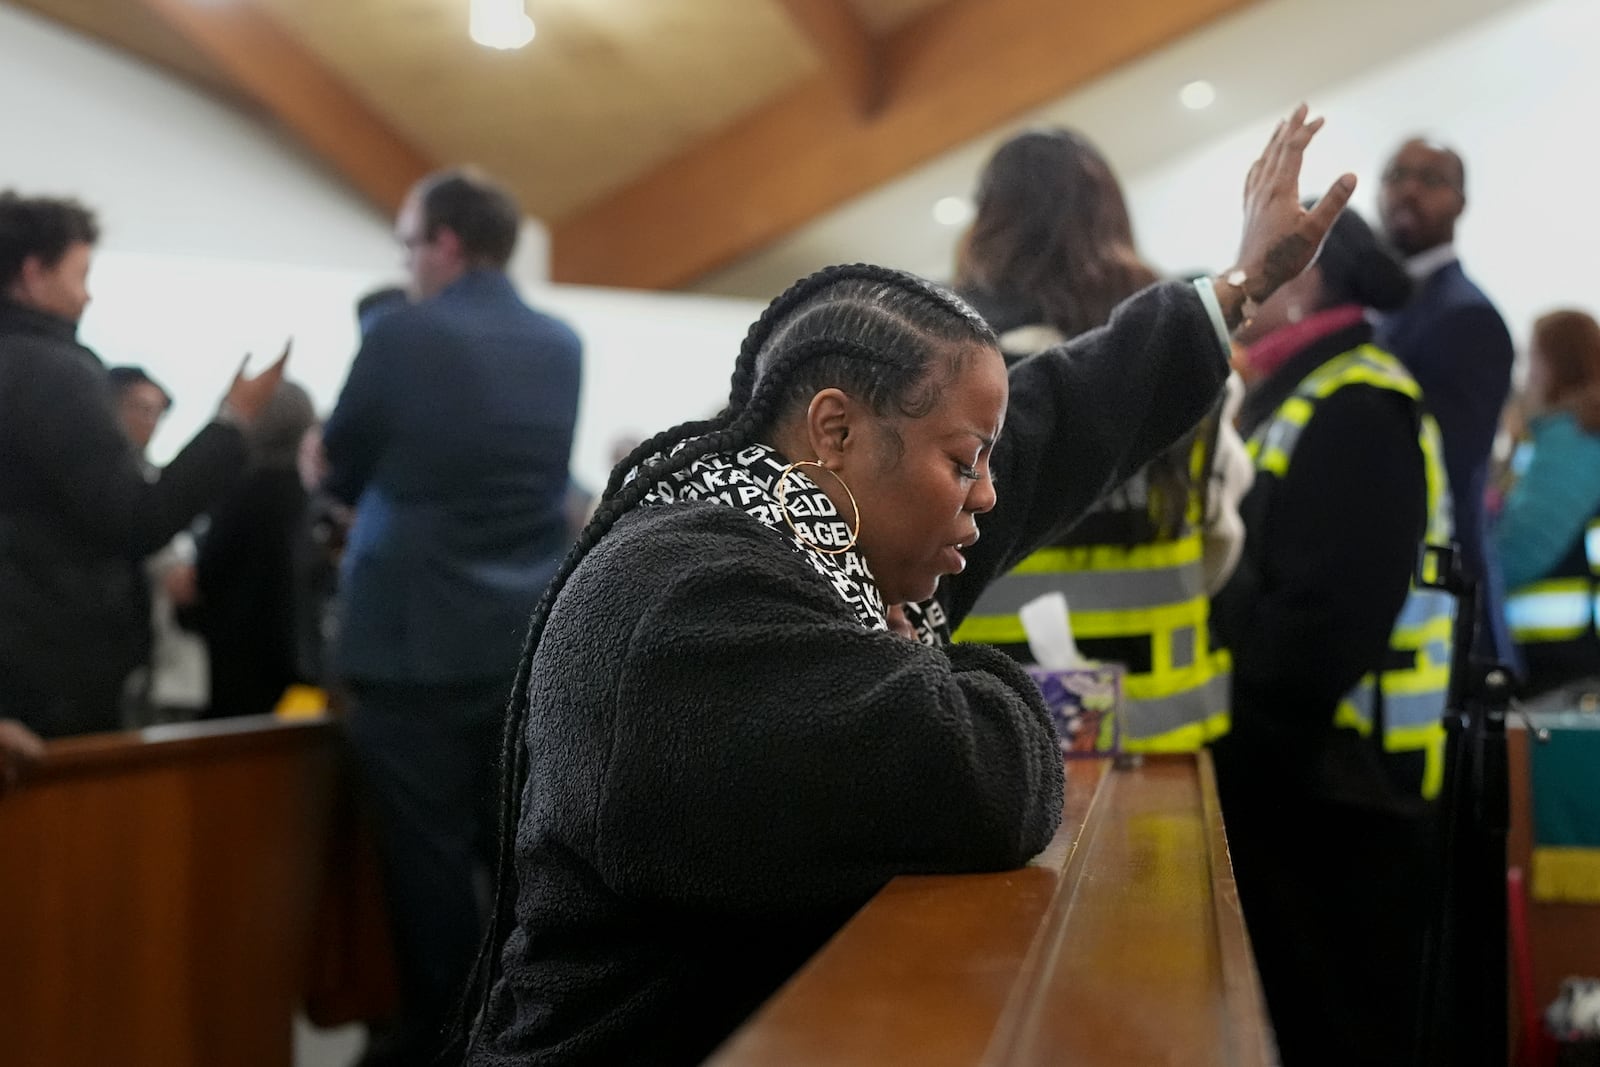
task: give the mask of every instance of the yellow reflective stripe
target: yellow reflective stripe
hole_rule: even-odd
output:
[[[1272,447],[1258,458],[1258,469],[1273,474],[1279,477],[1285,476],[1288,466],[1288,456],[1281,448]]]
[[[953,640],[958,643],[1013,644],[1026,642],[1027,636],[1019,617],[1015,615],[1000,615],[990,616],[968,615],[953,634]]]
[[[1386,731],[1386,748],[1390,751],[1412,751],[1426,748],[1443,735],[1444,729],[1441,720],[1417,725],[1392,728]]]
[[[1213,679],[1214,673],[1203,661],[1195,666],[1179,670],[1157,671],[1125,675],[1123,688],[1128,697],[1137,700],[1154,700],[1175,696],[1207,684]]]
[[[1347,384],[1367,384],[1400,392],[1414,399],[1421,399],[1421,388],[1395,357],[1373,345],[1367,344],[1331,360],[1310,375],[1302,385],[1300,390],[1321,399]]]
[[[1296,395],[1287,398],[1278,410],[1276,417],[1298,427],[1303,427],[1308,423],[1314,411],[1314,404],[1304,397]]]
[[[1518,589],[1507,598],[1506,607],[1507,620],[1514,638],[1520,643],[1561,642],[1578,637],[1595,625],[1594,607],[1591,601],[1591,582],[1585,578],[1561,578],[1536,582]]]
[[[1154,641],[1170,636],[1171,632],[1181,628],[1202,626],[1208,621],[1209,603],[1205,598],[1197,598],[1177,604],[1130,610],[1073,612],[1070,617],[1074,636],[1095,638],[1150,635]],[[995,643],[1026,639],[1020,621],[1015,615],[969,615],[958,628],[964,639]],[[996,633],[1015,636],[994,637],[982,636]]]
[[[1385,672],[1382,677],[1382,688],[1385,693],[1397,696],[1412,696],[1445,692],[1448,688],[1451,668],[1447,664],[1430,664],[1427,668]]]
[[[1173,695],[1204,683],[1215,673],[1213,654],[1206,640],[1209,603],[1204,597],[1177,604],[1136,610],[1072,613],[1072,633],[1079,638],[1148,636],[1152,643],[1152,671],[1126,677],[1125,691],[1136,697],[1151,698]],[[1009,644],[1026,642],[1026,632],[1016,615],[973,615],[969,615],[957,630],[953,639],[965,643]],[[1196,642],[1194,664],[1180,669],[1174,669],[1172,641],[1175,631],[1193,629]]]
[[[1203,538],[1197,534],[1174,541],[1134,546],[1055,546],[1038,549],[1023,559],[1008,574],[1066,573],[1088,571],[1148,570],[1174,568],[1198,562],[1203,555]]]
[[[1360,384],[1396,391],[1415,399],[1420,397],[1420,390],[1409,377],[1400,377],[1384,369],[1359,366],[1350,366],[1336,375],[1318,383],[1314,395],[1322,398],[1347,385]]]
[[[1180,728],[1147,738],[1137,738],[1122,737],[1121,746],[1124,751],[1155,754],[1195,752],[1209,742],[1226,735],[1231,727],[1231,716],[1229,711],[1223,710],[1214,713],[1203,719]]]
[[[1105,611],[1074,613],[1072,619],[1074,633],[1085,636],[1109,636],[1153,634],[1205,623],[1209,615],[1209,601],[1202,597],[1179,603],[1127,611]]]
[[[1191,526],[1198,527],[1204,517],[1208,487],[1204,479],[1205,471],[1209,456],[1208,441],[1206,434],[1196,437],[1189,456],[1189,483],[1190,487],[1185,515],[1185,521]]]
[[[1417,747],[1422,747],[1424,752],[1424,772],[1421,787],[1421,794],[1424,799],[1431,800],[1437,798],[1441,790],[1444,773],[1444,751],[1446,735],[1443,723],[1431,725],[1429,736]]]
[[[1364,717],[1351,701],[1346,699],[1341,701],[1336,709],[1333,722],[1336,727],[1353,729],[1363,737],[1370,736],[1372,729],[1372,722]],[[1357,685],[1371,684],[1369,676]]]
[[[1427,541],[1434,544],[1446,544],[1454,537],[1453,506],[1449,496],[1448,478],[1443,460],[1442,436],[1436,420],[1431,414],[1423,413],[1419,438],[1425,466],[1425,482],[1427,493]]]
[[[1585,546],[1586,556],[1591,572],[1600,577],[1600,518],[1591,522],[1585,532]]]
[[[1383,740],[1384,751],[1391,752],[1423,751],[1424,755],[1424,767],[1420,790],[1423,799],[1435,799],[1442,788],[1444,768],[1444,747],[1446,735],[1442,720],[1423,724],[1387,729]],[[1334,715],[1334,726],[1353,730],[1363,737],[1370,737],[1373,724],[1363,718],[1352,703],[1347,700],[1341,702]]]
[[[1396,626],[1391,645],[1404,648],[1419,647],[1430,642],[1453,638],[1453,618],[1447,614],[1440,614],[1431,617],[1421,624]]]

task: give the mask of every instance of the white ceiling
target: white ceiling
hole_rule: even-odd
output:
[[[947,277],[961,227],[934,222],[932,207],[943,196],[968,196],[987,157],[1000,142],[1021,127],[1061,123],[1083,131],[1099,145],[1127,184],[1179,157],[1287,110],[1302,98],[1316,105],[1318,92],[1370,72],[1403,64],[1409,55],[1535,0],[1266,0],[961,147],[821,217],[770,247],[699,281],[691,290],[767,299],[804,274],[830,263],[862,260],[893,264],[936,278]],[[1217,101],[1204,111],[1188,111],[1178,102],[1178,89],[1197,78],[1215,84]],[[1372,159],[1340,162],[1351,169],[1370,168]],[[1370,152],[1375,159],[1393,146],[1374,144]]]

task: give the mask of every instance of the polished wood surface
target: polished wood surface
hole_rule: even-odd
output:
[[[845,94],[863,117],[871,117],[881,105],[884,93],[883,71],[875,38],[858,11],[848,0],[779,0],[781,6],[814,46],[838,85],[839,91]]]
[[[1138,768],[1109,772],[1105,763],[1071,764],[1063,825],[1047,851],[1022,870],[982,875],[901,878],[890,884],[712,1059],[720,1067],[806,1064],[853,1065],[912,1063],[921,1065],[1172,1064],[1258,1065],[1275,1062],[1272,1040],[1228,861],[1208,755],[1151,758]]]
[[[1564,976],[1600,976],[1600,905],[1538,902],[1530,898],[1528,904],[1529,947],[1532,965],[1535,1005],[1540,1012],[1554,999]],[[1531,879],[1533,838],[1530,766],[1530,735],[1518,719],[1508,721],[1507,738],[1511,816],[1507,852],[1508,866],[1521,867]],[[1516,981],[1509,983],[1512,1048],[1516,1047],[1520,1029]]]
[[[292,1059],[292,1019],[304,987],[311,916],[320,878],[336,755],[336,732],[328,721],[286,724],[262,717],[54,741],[24,787],[0,801],[0,1059],[8,1067],[117,1064],[169,1067],[286,1067]]]
[[[283,115],[288,133],[337,169],[345,171],[373,119],[440,165],[477,163],[512,186],[530,215],[554,221],[660,166],[839,59],[850,39],[836,33],[844,19],[856,22],[872,42],[945,0],[796,0],[832,19],[823,45],[775,0],[526,0],[538,34],[528,47],[509,53],[484,48],[469,38],[469,0],[169,0],[1,0],[15,2],[263,111]],[[298,98],[328,82],[336,85],[326,116],[297,110]],[[275,82],[260,80],[258,57],[267,64],[288,43],[294,50]],[[354,184],[387,210],[392,207],[384,185],[370,174]],[[228,24],[227,37],[194,37],[182,27],[188,23]],[[350,147],[320,138],[320,130],[343,123],[353,131]],[[346,103],[353,96],[367,115],[355,115]],[[297,109],[284,116],[285,94]],[[251,69],[238,66],[241,48]]]

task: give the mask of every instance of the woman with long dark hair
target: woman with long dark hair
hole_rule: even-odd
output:
[[[1031,659],[1019,613],[1023,604],[1047,591],[1065,594],[1080,650],[1093,659],[1120,662],[1126,669],[1119,725],[1123,747],[1136,751],[1192,751],[1227,731],[1227,655],[1210,647],[1208,594],[1222,584],[1238,557],[1243,532],[1235,509],[1250,480],[1250,465],[1231,423],[1231,410],[1217,410],[1101,499],[1083,520],[990,585],[954,637],[995,645],[1022,659]],[[1123,192],[1107,161],[1087,139],[1068,129],[1044,129],[1019,133],[996,150],[979,179],[976,216],[959,249],[956,287],[994,326],[1007,358],[1023,358],[1105,324],[1116,305],[1159,279],[1137,253]],[[1231,381],[1234,404],[1243,386]]]
[[[778,296],[751,329],[734,366],[728,408],[715,419],[677,426],[647,441],[615,469],[598,508],[535,611],[508,718],[504,828],[496,914],[478,978],[467,1058],[471,1064],[699,1062],[884,884],[899,874],[1010,869],[1047,844],[1061,816],[1062,766],[1055,736],[1033,685],[1013,661],[987,648],[944,643],[985,584],[1190,427],[1210,407],[1228,368],[1217,319],[1238,322],[1247,294],[1260,299],[1303,268],[1355,181],[1342,177],[1318,210],[1305,213],[1294,199],[1301,152],[1318,127],[1299,112],[1280,128],[1247,182],[1245,234],[1235,279],[1152,287],[1080,342],[1007,371],[989,326],[948,291],[901,272],[860,265],[827,269]],[[912,641],[889,628],[888,606],[902,604]]]
[[[1590,314],[1564,309],[1542,316],[1534,325],[1523,404],[1528,436],[1517,457],[1519,478],[1509,494],[1494,532],[1493,543],[1509,594],[1506,609],[1510,629],[1526,663],[1525,695],[1552,706],[1574,706],[1583,695],[1600,692],[1600,531],[1600,326]]]

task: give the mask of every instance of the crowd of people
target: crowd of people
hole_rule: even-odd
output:
[[[235,376],[212,421],[160,469],[144,453],[173,396],[141,367],[106,367],[75,339],[98,223],[74,200],[0,195],[0,789],[57,737],[180,718],[270,713],[300,683],[338,692],[382,859],[401,986],[401,1016],[374,1031],[365,1064],[427,1063],[444,1048],[474,1064],[698,1062],[893,875],[1013,868],[1043,849],[1060,819],[1063,774],[1053,730],[1030,679],[1019,608],[1045,590],[1065,591],[1081,649],[1126,668],[1120,744],[1136,752],[1212,751],[1242,901],[1284,1063],[1419,1063],[1425,978],[1455,604],[1415,579],[1419,547],[1457,542],[1464,573],[1482,589],[1476,654],[1508,665],[1528,702],[1574,707],[1600,692],[1600,324],[1582,310],[1556,310],[1534,323],[1524,388],[1512,398],[1512,334],[1453,251],[1468,186],[1459,154],[1420,138],[1399,146],[1382,170],[1376,230],[1348,206],[1353,176],[1302,204],[1300,158],[1320,126],[1301,109],[1280,125],[1246,180],[1242,245],[1223,272],[1167,281],[1139,255],[1122,189],[1091,141],[1066,129],[1027,131],[1002,145],[984,169],[950,288],[880,266],[831,267],[796,283],[761,314],[738,353],[726,408],[640,443],[577,523],[568,473],[582,363],[578,336],[519,297],[506,273],[521,215],[505,189],[471,169],[432,174],[411,192],[396,222],[410,284],[361,301],[361,346],[327,419],[286,375],[289,352],[256,377]]]

